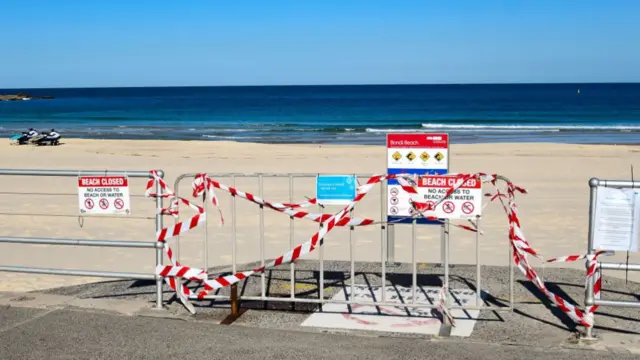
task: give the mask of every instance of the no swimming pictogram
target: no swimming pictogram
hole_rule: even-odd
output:
[[[121,198],[117,198],[114,202],[114,207],[119,210],[121,210],[124,206],[124,202]]]
[[[90,210],[93,209],[94,205],[94,203],[92,199],[89,198],[85,200],[84,204],[86,208],[86,209]]]
[[[109,214],[116,215],[130,215],[130,207],[129,182],[127,176],[114,176],[107,175],[103,176],[78,176],[77,180],[79,213],[81,216],[98,215],[105,215]]]
[[[105,210],[109,207],[109,203],[107,199],[106,198],[102,198],[101,200],[100,198],[99,205],[101,209]]]
[[[475,208],[474,204],[470,202],[464,202],[462,205],[462,212],[468,215],[469,214],[473,213],[473,212]]]
[[[455,205],[453,202],[449,201],[445,201],[442,206],[443,211],[448,214],[449,214],[453,213],[455,209]]]

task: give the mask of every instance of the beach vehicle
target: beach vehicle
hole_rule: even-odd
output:
[[[11,137],[10,140],[11,144],[16,145],[23,145],[28,144],[31,138],[29,137],[28,133],[21,133],[23,134],[18,134]]]
[[[21,134],[17,134],[9,138],[12,145],[24,145],[29,144],[41,146],[42,145],[59,145],[60,143],[61,135],[51,128],[51,132],[45,133],[39,133],[33,129],[30,129],[29,132],[24,132]]]
[[[40,134],[32,138],[32,143],[39,146],[46,145],[54,146],[55,145],[59,145],[59,141],[61,138],[61,134],[57,133],[53,128],[50,133],[46,134]]]

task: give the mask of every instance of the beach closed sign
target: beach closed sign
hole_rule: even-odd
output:
[[[450,195],[436,206],[434,211],[429,211],[425,212],[425,216],[434,216],[445,219],[465,219],[474,218],[482,213],[482,182],[474,178],[468,180]],[[433,205],[440,199],[446,195],[447,191],[456,185],[458,178],[454,176],[421,176],[418,182],[418,193],[421,202]]]
[[[80,176],[78,179],[78,189],[79,211],[81,215],[127,215],[131,213],[130,206],[129,183],[127,176]]]

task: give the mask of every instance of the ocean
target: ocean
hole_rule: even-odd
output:
[[[32,127],[42,131],[54,128],[66,138],[132,139],[221,140],[273,143],[304,143],[383,144],[387,132],[448,132],[453,143],[522,142],[549,142],[627,144],[640,143],[640,83],[622,83],[617,84],[515,84],[493,85],[405,85],[194,87],[23,89],[0,90],[0,94],[26,92],[35,95],[51,95],[56,99],[7,102],[0,102],[0,136],[8,137]]]

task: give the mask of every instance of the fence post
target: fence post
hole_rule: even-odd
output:
[[[161,211],[163,206],[162,189],[159,182],[156,181],[155,185],[156,197],[156,214],[155,221],[156,233],[162,230],[163,226],[163,221]],[[163,309],[163,279],[161,276],[157,276],[156,281],[156,302],[155,309]],[[163,265],[163,254],[165,243],[160,243],[156,248],[156,266]],[[165,173],[162,173],[163,178]]]
[[[588,241],[588,245],[587,254],[593,254],[593,247],[595,227],[595,221],[594,221],[596,209],[597,189],[600,181],[596,178],[591,178],[589,181],[590,192],[589,209]],[[594,305],[594,278],[590,277],[587,281],[585,292],[585,308]],[[593,334],[593,324],[591,327],[587,327],[585,335],[582,339],[586,340],[594,340],[595,338]],[[589,260],[586,263],[587,269],[589,265]]]

